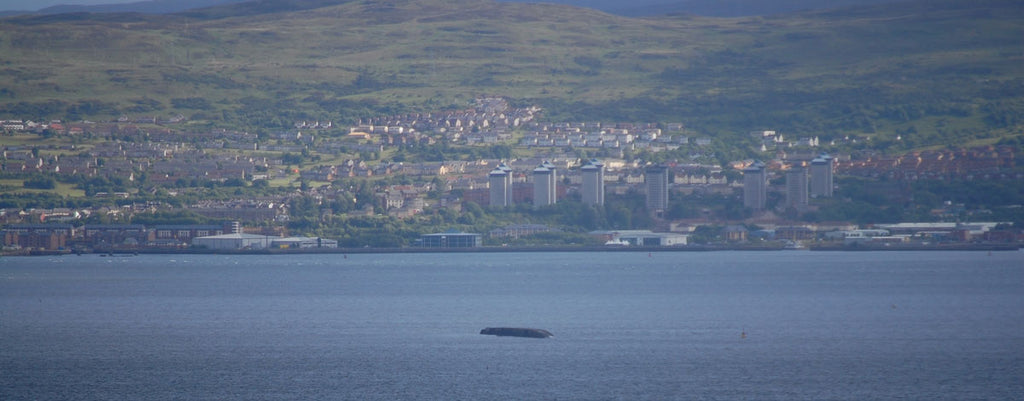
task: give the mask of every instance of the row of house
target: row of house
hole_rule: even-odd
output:
[[[881,177],[910,180],[929,179],[1012,178],[1021,179],[1020,173],[1012,172],[1016,166],[1015,151],[1014,147],[1006,145],[1000,146],[989,145],[980,147],[912,152],[896,156],[873,155],[860,159],[841,160],[837,166],[837,172],[846,175],[877,178]]]
[[[434,139],[423,134],[429,133],[439,135],[446,141],[453,143],[491,143],[498,140],[507,140],[510,131],[533,120],[536,113],[540,111],[538,107],[512,108],[505,99],[498,97],[482,97],[475,99],[474,107],[469,109],[431,113],[411,113],[362,119],[349,129],[350,134],[358,134],[385,138],[385,143],[393,145],[414,144],[427,144]]]

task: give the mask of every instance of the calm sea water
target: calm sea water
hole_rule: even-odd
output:
[[[1024,395],[1024,252],[793,252],[432,254],[257,256],[149,255],[120,258],[77,256],[0,259],[0,400],[187,400],[430,399],[453,400],[524,399],[593,400],[640,399],[865,400],[876,399],[953,400],[1010,400]],[[484,336],[478,330],[490,326],[540,327],[556,334],[550,340]]]

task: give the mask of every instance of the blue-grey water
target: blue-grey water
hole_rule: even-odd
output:
[[[1024,252],[776,252],[410,254],[259,256],[169,255],[0,258],[0,400],[248,400],[371,399],[720,400],[1010,400],[1024,395]],[[485,326],[543,327],[556,335],[548,340],[478,335]]]

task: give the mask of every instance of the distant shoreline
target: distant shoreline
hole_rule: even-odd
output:
[[[13,252],[5,253],[2,256],[45,256],[94,254],[115,256],[119,257],[146,254],[198,254],[221,255],[286,255],[309,254],[377,254],[458,253],[510,253],[533,252],[708,252],[735,251],[787,251],[791,252],[810,251],[997,251],[1019,251],[1023,246],[1019,244],[911,244],[872,245],[864,244],[815,244],[805,248],[794,249],[778,246],[726,245],[701,245],[654,247],[626,246],[601,246],[519,247],[495,246],[464,248],[419,248],[413,247],[391,248],[376,248],[370,247],[356,248],[256,249],[232,250],[216,250],[197,248],[171,248],[100,250],[77,251],[67,250]]]

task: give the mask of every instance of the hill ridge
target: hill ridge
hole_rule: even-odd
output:
[[[382,2],[293,0],[253,3],[252,15],[225,17],[221,8],[197,17],[186,13],[160,17],[132,14],[17,17],[0,26],[0,49],[12,58],[0,71],[0,118],[109,118],[127,114],[183,114],[196,124],[284,130],[294,120],[321,118],[342,121],[374,114],[460,104],[480,93],[499,94],[521,102],[541,104],[556,119],[678,120],[714,136],[731,136],[759,127],[775,127],[799,134],[865,134],[904,138],[904,145],[970,140],[1002,135],[1020,126],[1024,80],[1018,63],[1022,11],[1007,0],[983,0],[968,8],[953,1],[943,10],[928,2],[768,17],[716,18],[693,16],[631,18],[563,5],[506,3],[483,0],[397,0]],[[269,12],[282,4],[300,3],[316,8],[285,12]]]

